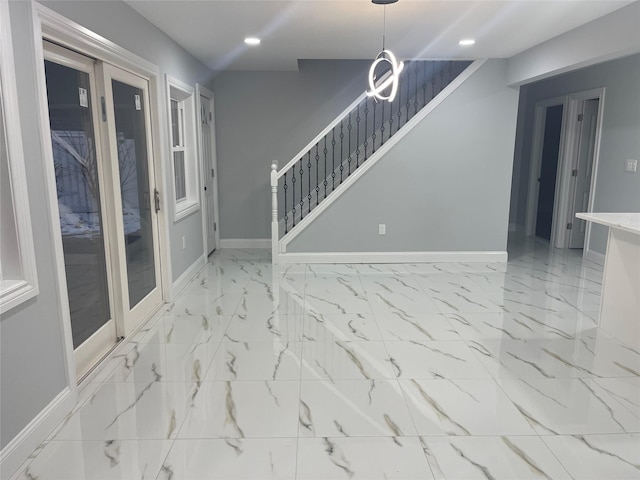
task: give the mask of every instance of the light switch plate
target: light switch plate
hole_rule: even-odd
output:
[[[636,159],[628,159],[626,160],[625,171],[628,172],[636,172],[637,170],[637,166],[638,160]]]
[[[385,235],[386,233],[386,224],[379,224],[379,235]]]

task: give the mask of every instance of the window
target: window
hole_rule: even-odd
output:
[[[176,221],[198,210],[200,206],[196,141],[195,120],[195,101],[193,88],[177,80],[167,76],[167,89],[169,93],[169,100],[171,151],[171,156],[173,168],[175,212],[174,218]]]
[[[36,295],[38,291],[34,249],[28,201],[26,177],[18,112],[16,83],[14,75],[13,54],[7,1],[0,3],[0,312],[3,313]]]

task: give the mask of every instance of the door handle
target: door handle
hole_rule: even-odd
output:
[[[204,191],[207,191],[207,186],[204,186]]]
[[[158,190],[156,188],[154,191],[154,201],[155,211],[157,214],[160,210],[160,195]]]

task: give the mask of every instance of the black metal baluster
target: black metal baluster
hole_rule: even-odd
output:
[[[293,225],[291,226],[295,227],[296,223],[296,211],[295,190],[295,185],[296,181],[295,172],[295,163],[294,165],[291,169],[292,185],[292,217]]]
[[[427,102],[426,98],[427,84],[427,77],[426,62],[423,62],[423,82],[422,86],[423,94],[423,107],[425,106]]]
[[[356,114],[356,170],[359,166],[360,146],[359,140],[360,126],[360,121],[359,104],[357,105]]]
[[[319,189],[320,191],[319,184],[319,158],[320,160],[318,143],[316,143],[316,152],[315,156],[316,164],[316,205],[320,204],[319,203]]]
[[[373,105],[373,121],[372,132],[373,130],[372,137],[372,154],[376,153],[375,152],[375,148],[376,132],[377,127],[376,126],[376,111],[377,101],[374,100]]]
[[[394,104],[391,102],[389,107],[390,111],[389,116],[389,124],[388,139],[390,139],[393,133],[393,128],[392,130],[394,114],[393,111]]]
[[[288,221],[287,200],[287,191],[288,187],[287,182],[287,174],[285,171],[284,176],[284,183],[283,187],[284,193],[284,220],[285,234],[289,233],[288,232]]]
[[[328,183],[327,178],[327,155],[328,151],[327,146],[327,141],[326,136],[325,134],[324,141],[324,146],[323,150],[324,158],[324,179],[323,183],[324,187],[324,198],[328,197],[327,196],[327,187]]]
[[[335,169],[335,147],[336,143],[335,138],[335,128],[336,127],[332,128],[332,142],[331,140],[332,148],[332,171],[331,175],[332,179],[332,191],[335,190],[335,175],[336,177]]]
[[[443,63],[445,62],[440,62],[440,86],[440,91],[441,91],[445,88],[444,83],[444,68]]]
[[[300,161],[300,167],[299,171],[300,175],[300,204],[299,202],[300,208],[301,220],[304,218],[303,215],[304,195],[303,190],[303,172],[304,174],[303,165],[303,158],[301,158]]]
[[[432,89],[432,99],[435,98],[436,95],[435,90],[436,82],[435,75],[435,61],[430,63],[432,64],[432,67],[431,81]]]
[[[343,150],[343,142],[344,138],[343,127],[343,120],[341,120],[340,125],[340,132],[339,136],[340,140],[340,168],[339,166],[340,172],[340,184],[342,183],[343,179],[343,169],[344,171],[343,162],[343,157],[344,159]]]
[[[368,137],[367,133],[368,125],[368,114],[369,110],[368,105],[368,100],[369,99],[365,98],[365,106],[364,110],[365,118],[364,126],[365,124],[364,137],[364,160],[362,161],[366,161],[367,157]]]
[[[398,104],[397,119],[397,125],[396,132],[400,129],[401,119],[402,114],[401,112],[402,108],[401,93],[402,91],[399,84],[398,86],[398,96],[397,100]]]
[[[308,206],[308,210],[309,214],[311,210],[311,197],[312,199],[311,190],[311,166],[312,168],[311,159],[311,151],[309,151],[308,154],[308,193],[307,198]]]
[[[419,106],[418,99],[418,66],[417,61],[414,67],[415,79],[414,110],[414,115],[417,114],[418,110],[418,104]]]
[[[406,114],[405,125],[409,120],[410,98],[410,70],[411,64],[407,64],[406,81],[407,86],[406,93]]]
[[[381,147],[384,143],[385,120],[384,117],[385,109],[385,105],[386,101],[382,101],[381,104],[381,129],[380,127],[381,135],[381,141],[380,145]]]
[[[448,64],[448,84],[450,84],[452,80],[452,74],[453,68],[452,61],[449,61]]]
[[[351,132],[352,128],[351,117],[351,112],[349,112],[348,120],[348,124],[347,128],[348,132],[348,177],[351,173],[352,151],[351,148]]]

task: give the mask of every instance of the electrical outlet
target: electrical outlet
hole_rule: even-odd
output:
[[[379,224],[379,235],[385,235],[386,233],[386,224]]]
[[[628,159],[626,160],[625,171],[628,172],[636,172],[638,160],[636,159]]]
[[[182,249],[186,249],[186,237],[184,236],[182,236]]]

